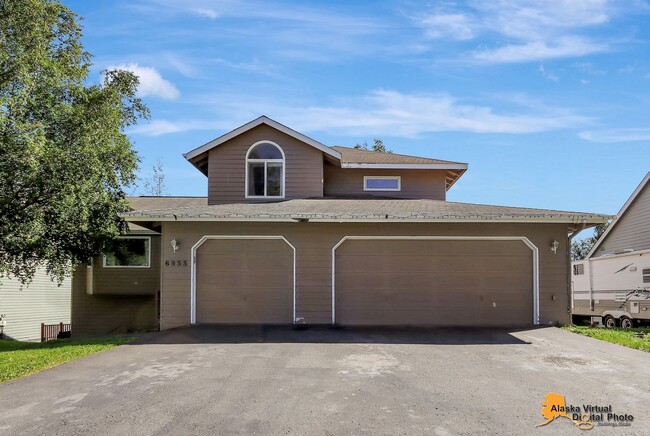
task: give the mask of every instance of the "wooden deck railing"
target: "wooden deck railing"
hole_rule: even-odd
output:
[[[41,342],[57,339],[63,337],[70,337],[71,328],[71,324],[60,323],[56,324],[47,325],[43,323],[41,325]]]

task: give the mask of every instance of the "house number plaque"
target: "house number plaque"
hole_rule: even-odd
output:
[[[165,266],[170,267],[181,267],[188,266],[188,260],[166,260],[165,262]]]

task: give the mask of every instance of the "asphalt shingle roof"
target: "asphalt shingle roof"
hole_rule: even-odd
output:
[[[437,200],[379,199],[297,199],[268,203],[245,203],[177,207],[143,209],[123,214],[124,219],[137,221],[148,220],[235,220],[248,219],[257,221],[274,220],[355,220],[374,219],[385,220],[460,221],[541,221],[552,220],[556,222],[577,223],[583,222],[596,223],[605,222],[612,217],[605,215],[577,212],[459,203]],[[158,206],[162,206],[165,201],[161,200]]]
[[[341,153],[341,163],[371,164],[460,164],[462,163],[429,158],[419,157],[393,153],[386,153],[339,146],[333,146],[332,148]]]

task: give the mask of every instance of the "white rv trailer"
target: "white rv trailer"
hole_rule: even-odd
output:
[[[611,327],[632,327],[642,322],[650,322],[650,173],[648,173],[618,214],[618,218],[612,223],[598,241],[584,260],[572,262],[572,315],[577,316],[601,317],[602,326]]]

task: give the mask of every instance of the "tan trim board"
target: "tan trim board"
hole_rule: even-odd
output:
[[[198,248],[209,240],[282,240],[292,249],[293,255],[293,300],[292,317],[294,325],[296,320],[296,248],[283,236],[251,235],[205,235],[191,247],[191,270],[190,321],[192,325],[196,324],[196,257]]]
[[[539,325],[540,314],[539,313],[539,286],[540,282],[539,278],[540,274],[539,267],[539,250],[527,237],[509,236],[344,236],[338,243],[333,246],[331,257],[331,290],[332,294],[331,299],[332,324],[336,324],[336,313],[335,309],[336,301],[336,291],[335,287],[336,271],[336,251],[342,244],[348,240],[411,240],[415,241],[419,240],[480,241],[519,241],[524,243],[532,251],[533,255],[533,325]]]

